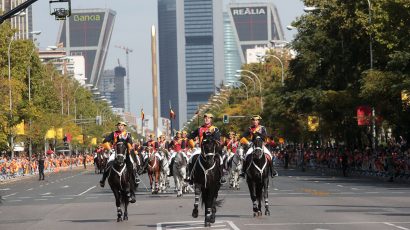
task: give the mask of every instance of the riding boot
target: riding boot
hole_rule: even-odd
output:
[[[104,169],[103,176],[99,183],[100,183],[100,186],[103,187],[105,186],[105,181],[108,176],[111,166],[112,168],[113,162],[114,161],[110,161],[109,163],[108,161],[106,168]]]
[[[170,172],[169,175],[170,177],[173,176],[173,169],[174,159],[176,158],[172,158],[170,163],[169,166],[170,171],[168,172]]]
[[[184,180],[186,181],[190,184],[188,185],[193,185],[192,175],[191,174],[193,165],[192,167],[192,163],[188,163],[187,168],[187,178]]]
[[[239,175],[240,177],[245,178],[246,171],[247,167],[246,160],[244,160],[243,163],[243,165],[241,169],[241,173]]]

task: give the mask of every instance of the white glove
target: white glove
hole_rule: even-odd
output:
[[[114,149],[110,149],[110,155],[113,154],[115,154],[115,150]]]

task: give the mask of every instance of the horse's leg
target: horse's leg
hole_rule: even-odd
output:
[[[127,196],[124,196],[123,202],[124,204],[124,209],[123,220],[128,220],[128,209],[129,201]]]
[[[113,191],[115,198],[117,210],[117,222],[123,221],[122,220],[122,216],[121,203],[121,199],[120,192],[118,190],[114,190],[113,188],[112,192]]]
[[[198,213],[199,199],[200,194],[201,190],[200,192],[200,187],[196,185],[195,186],[195,197],[194,208],[192,212],[192,216],[193,218],[197,218],[198,217]]]
[[[269,178],[267,177],[266,179],[265,177],[263,189],[265,204],[265,214],[266,216],[270,216],[269,205],[268,197],[269,189]]]
[[[256,216],[258,211],[256,199],[256,194],[255,183],[253,181],[249,180],[247,182],[250,193],[252,203],[253,207],[254,217]]]
[[[202,191],[202,198],[205,204],[205,227],[210,227],[212,216],[212,207],[214,197],[211,195],[213,195],[209,188]]]

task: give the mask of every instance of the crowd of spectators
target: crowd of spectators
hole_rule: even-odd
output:
[[[362,149],[356,148],[352,149],[345,147],[311,147],[289,146],[281,150],[277,149],[273,151],[276,164],[285,165],[286,163],[295,165],[303,169],[317,169],[326,171],[339,172],[345,176],[354,175],[385,177],[392,181],[394,178],[407,180],[410,179],[410,149],[404,145],[392,144],[385,147],[379,147],[374,151],[368,147]]]
[[[0,159],[0,181],[6,180],[17,177],[22,176],[32,175],[38,173],[38,160],[41,156],[37,153],[38,154],[33,154],[31,158],[25,154],[21,154],[12,158],[7,155],[2,155]],[[44,159],[44,168],[45,172],[57,172],[61,169],[72,167],[84,166],[84,158],[86,164],[93,164],[93,156],[88,154],[80,154],[76,155],[68,156],[64,154],[56,154],[45,154],[42,156]]]

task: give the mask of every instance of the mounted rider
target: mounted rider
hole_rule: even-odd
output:
[[[230,132],[230,139],[228,140],[226,145],[227,149],[228,156],[227,161],[228,166],[232,165],[231,164],[232,157],[236,154],[237,149],[239,146],[238,135],[234,132]]]
[[[240,143],[249,146],[249,149],[248,149],[244,158],[245,159],[244,163],[244,167],[242,168],[242,172],[240,176],[244,177],[245,173],[246,169],[247,171],[246,160],[248,155],[252,154],[253,150],[254,150],[252,144],[249,140],[252,140],[253,136],[257,133],[261,135],[266,142],[268,135],[265,127],[259,124],[262,119],[260,115],[255,115],[251,117],[251,119],[252,125],[242,134],[242,138],[240,139]],[[274,168],[272,158],[273,160],[272,155],[265,145],[263,145],[263,151],[268,162],[272,178],[276,176],[277,174],[276,170]]]
[[[144,159],[144,165],[143,163],[142,171],[145,172],[148,168],[149,163],[149,159],[152,155],[153,154],[158,157],[159,161],[162,162],[162,156],[158,153],[159,145],[157,141],[155,141],[155,136],[154,134],[150,134],[149,136],[149,140],[143,145],[146,146],[147,152],[144,156],[143,161]]]
[[[116,144],[120,142],[124,143],[127,148],[128,156],[126,162],[127,168],[131,174],[131,180],[129,181],[130,185],[130,202],[135,204],[135,192],[136,184],[140,181],[137,174],[135,165],[136,159],[135,153],[132,150],[133,143],[131,134],[126,131],[125,127],[127,126],[125,122],[121,121],[117,123],[117,131],[115,131],[106,136],[103,142],[102,146],[111,153],[110,154],[107,164],[107,166],[104,170],[103,176],[100,182],[100,186],[103,187],[105,186],[105,181],[107,177],[114,162],[115,156],[115,151],[113,148]]]
[[[205,115],[204,113],[204,124],[197,129],[192,132],[188,137],[189,141],[188,143],[192,149],[195,145],[194,140],[197,137],[199,137],[199,146],[202,146],[202,142],[204,134],[205,133],[209,132],[214,134],[213,135],[215,140],[220,143],[221,134],[220,133],[219,129],[215,126],[212,125],[212,121],[214,116],[210,113],[206,113]],[[222,184],[226,183],[226,180],[224,176],[223,169],[223,160],[219,150],[215,152],[215,157],[216,157],[220,159],[219,172],[220,170],[221,179],[220,183]],[[191,169],[192,169],[195,162],[191,162],[194,157],[194,156],[200,154],[200,151],[195,151],[192,155],[189,162],[188,170],[188,174],[189,178],[191,174]]]
[[[171,158],[171,162],[169,166],[170,170],[170,175],[168,176],[173,176],[173,168],[174,160],[176,155],[181,152],[184,157],[185,157],[188,163],[188,158],[184,151],[185,148],[186,150],[187,143],[185,139],[183,139],[181,135],[182,133],[181,131],[177,131],[175,136],[173,140],[171,142],[169,146],[173,151],[172,152]]]

